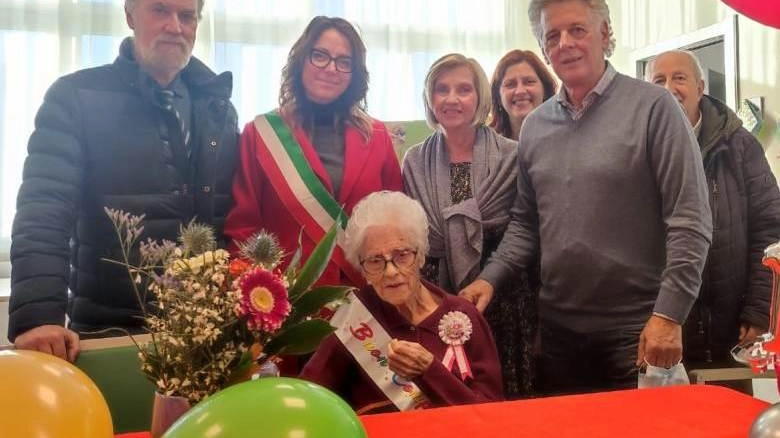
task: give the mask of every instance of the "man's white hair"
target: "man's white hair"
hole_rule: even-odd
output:
[[[697,82],[705,79],[704,71],[699,59],[694,53],[688,50],[679,49],[675,50],[672,50],[661,53],[656,56],[649,61],[645,68],[645,80],[651,82],[653,78],[651,73],[654,68],[656,60],[662,56],[669,54],[679,54],[687,57],[694,68],[694,72]]]
[[[419,257],[423,260],[428,250],[428,222],[426,213],[419,202],[400,192],[386,191],[378,191],[370,194],[361,200],[354,208],[344,233],[343,246],[346,258],[356,269],[360,270],[360,263],[361,251],[365,236],[365,232],[370,226],[389,225],[395,225],[404,233],[416,250]]]
[[[532,0],[528,9],[528,14],[533,33],[539,45],[546,57],[544,42],[544,37],[541,22],[541,16],[543,9],[552,4],[573,1],[579,1],[587,5],[607,25],[609,42],[604,51],[605,56],[609,57],[613,54],[616,43],[611,23],[609,8],[605,0]]]
[[[136,0],[125,0],[124,3],[124,9],[129,12],[131,12],[135,6],[136,2]],[[198,8],[197,6],[198,12],[198,18],[200,18],[205,2],[205,0],[198,0]]]

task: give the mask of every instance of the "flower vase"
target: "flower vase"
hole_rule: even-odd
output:
[[[163,395],[155,391],[152,416],[151,433],[151,438],[160,438],[170,427],[176,421],[191,408],[191,406],[188,399],[184,397]]]

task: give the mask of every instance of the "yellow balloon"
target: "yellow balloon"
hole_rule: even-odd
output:
[[[0,351],[0,435],[5,437],[56,438],[113,438],[113,431],[111,417],[108,407],[100,391],[87,375],[70,363],[56,357],[38,352],[17,350]]]

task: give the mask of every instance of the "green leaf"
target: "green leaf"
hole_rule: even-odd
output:
[[[335,328],[331,326],[328,322],[322,319],[311,319],[289,327],[283,330],[271,338],[265,346],[264,352],[269,356],[285,354],[288,355],[298,355],[311,353],[316,350],[322,340],[328,335],[335,331]]]
[[[317,312],[326,305],[332,302],[343,299],[346,295],[354,287],[346,286],[322,286],[311,290],[301,295],[292,306],[293,309],[286,322],[292,325],[297,323],[304,318]]]
[[[236,376],[241,375],[250,369],[254,362],[251,351],[245,351],[240,358],[238,362],[235,367],[231,371],[231,376]]]
[[[236,367],[237,369],[241,369],[242,370],[246,369],[254,363],[251,350],[246,350],[248,351],[243,352],[241,357]]]
[[[337,231],[338,225],[334,224],[317,245],[298,275],[294,284],[290,287],[289,292],[290,301],[294,302],[317,281],[325,269],[330,259],[336,244]]]
[[[289,264],[285,272],[285,276],[290,279],[292,279],[296,276],[302,254],[302,241],[303,229],[299,233],[298,239],[298,243],[296,251],[294,252]]]

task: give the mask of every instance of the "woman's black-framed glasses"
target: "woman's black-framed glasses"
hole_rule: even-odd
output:
[[[412,249],[398,249],[391,252],[391,254],[389,258],[379,255],[361,260],[360,263],[364,271],[369,274],[377,274],[384,273],[387,266],[387,263],[392,262],[397,269],[403,269],[411,267],[414,263],[416,259],[417,251]]]
[[[351,73],[353,69],[352,57],[346,56],[332,57],[328,52],[318,49],[312,49],[309,58],[311,64],[318,68],[323,69],[327,68],[331,62],[333,62],[337,71],[344,73]]]

